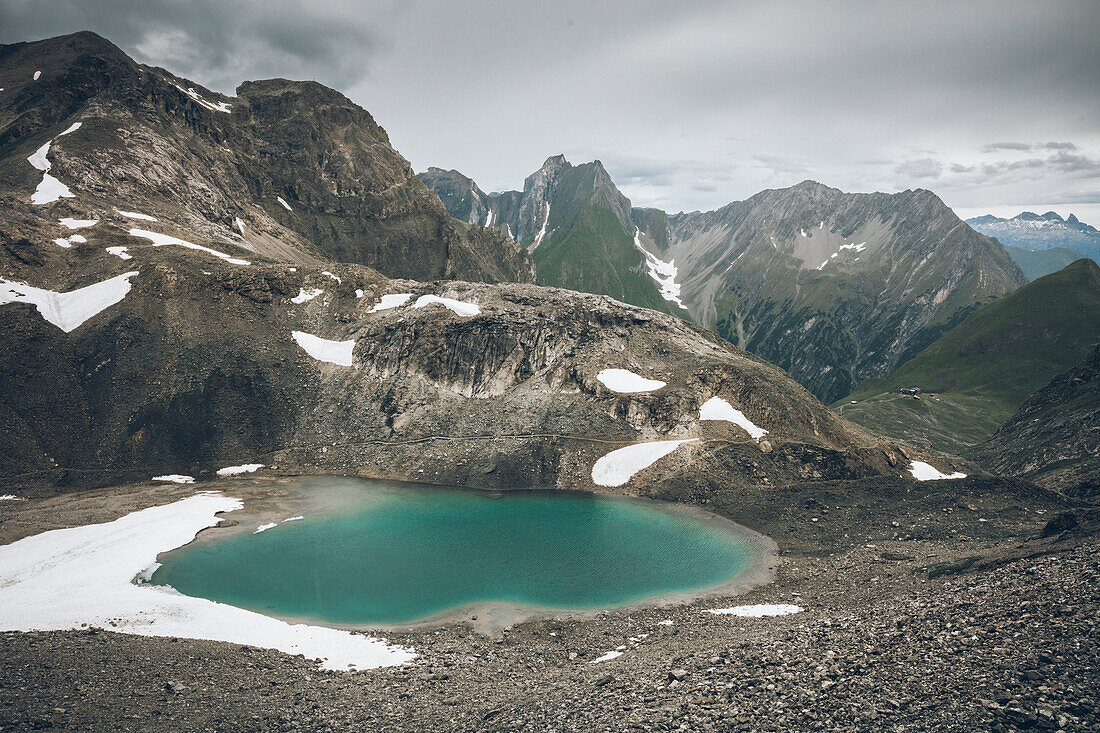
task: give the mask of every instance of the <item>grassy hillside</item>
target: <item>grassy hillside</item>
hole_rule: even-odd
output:
[[[569,215],[570,220],[557,223],[556,228],[533,253],[539,284],[566,288],[583,292],[605,294],[627,303],[666,312],[670,312],[655,283],[647,273],[643,254],[634,246],[633,236],[625,231],[620,220],[611,210],[600,205],[582,205]]]
[[[1049,274],[1056,272],[1084,256],[1074,250],[1061,247],[1044,250],[1034,250],[1005,245],[1005,250],[1024,273],[1028,280],[1032,281]]]
[[[916,442],[926,442],[941,450],[959,452],[991,436],[998,425],[1007,420],[1031,393],[1082,360],[1093,345],[1100,341],[1100,266],[1084,258],[1055,273],[1036,280],[1012,294],[980,308],[886,379],[865,380],[851,395],[833,406],[845,417],[880,433]],[[920,401],[898,395],[899,388],[918,386],[926,393]]]

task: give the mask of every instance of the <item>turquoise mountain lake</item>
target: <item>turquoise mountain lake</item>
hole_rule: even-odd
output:
[[[666,511],[654,504],[583,494],[559,492],[488,493],[342,480],[341,504],[253,535],[252,530],[190,544],[165,556],[150,582],[170,586],[181,592],[273,615],[349,625],[406,624],[461,610],[496,604],[559,610],[583,610],[624,605],[731,583],[761,559],[760,536],[730,523]]]

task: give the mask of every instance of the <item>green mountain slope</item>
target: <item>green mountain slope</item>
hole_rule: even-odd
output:
[[[1053,379],[1049,384],[1033,393],[1007,422],[999,428],[991,440],[977,447],[970,455],[988,469],[1000,474],[1022,477],[1046,487],[1058,489],[1070,495],[1096,499],[1100,498],[1100,344],[1080,364]]]
[[[646,273],[645,259],[612,211],[604,206],[586,204],[570,212],[534,252],[538,284],[566,288],[578,291],[609,295],[623,302],[669,313],[668,304],[661,296],[653,281]]]
[[[1046,250],[1035,250],[1005,245],[1004,249],[1023,272],[1029,282],[1057,271],[1085,256],[1074,250],[1062,247],[1058,247]]]
[[[960,453],[991,435],[1031,393],[1082,360],[1093,345],[1100,341],[1100,266],[1084,258],[1059,271],[1034,281],[1012,294],[979,309],[887,378],[868,380],[833,408],[845,417],[878,432],[914,442],[927,442],[937,449]],[[919,386],[925,394],[920,401],[898,394],[900,387]]]

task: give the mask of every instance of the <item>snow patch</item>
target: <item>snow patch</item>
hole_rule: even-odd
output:
[[[219,469],[215,472],[220,476],[228,476],[254,472],[261,468],[263,468],[265,464],[244,464],[236,466],[231,466]]]
[[[291,206],[281,197],[276,197],[278,203],[282,206],[288,211],[292,211]]]
[[[299,515],[282,520],[285,522],[289,522],[303,520],[305,516]]]
[[[941,472],[928,463],[915,460],[911,462],[910,472],[917,481],[956,479],[965,478],[967,474],[959,472],[948,474]]]
[[[483,227],[489,228],[491,227],[493,218],[493,210],[489,208],[486,222]]]
[[[205,252],[232,264],[250,266],[249,261],[232,257],[227,254],[168,235],[141,229],[130,229],[128,233],[132,236],[148,239],[156,246],[174,245]]]
[[[76,131],[81,128],[83,122],[75,122],[57,136],[58,137],[64,136]]]
[[[192,88],[185,89],[180,85],[173,83],[175,87],[206,109],[226,113],[231,113],[231,106],[227,103],[223,102],[219,103],[213,103],[206,100]]]
[[[666,382],[658,380],[649,379],[626,369],[613,368],[601,370],[597,375],[597,379],[609,389],[618,393],[640,393],[654,391],[666,386]]]
[[[277,523],[268,523],[259,525],[257,529],[252,534],[258,534],[277,526]]]
[[[126,211],[115,209],[116,213],[124,217],[133,219],[154,222],[158,220],[156,218],[142,213]]]
[[[400,294],[388,294],[382,296],[380,301],[368,312],[372,313],[395,308],[402,306],[410,300],[414,295],[410,293],[404,293]]]
[[[140,273],[132,271],[98,283],[65,293],[36,288],[27,284],[0,279],[0,305],[13,302],[26,302],[33,303],[43,318],[68,333],[74,330],[87,320],[122,300],[131,289],[130,278]]]
[[[243,238],[245,235],[245,226],[243,221],[239,217],[235,217],[234,222],[235,225]]]
[[[419,297],[412,307],[417,308],[421,308],[433,304],[439,304],[449,309],[456,314],[463,317],[477,316],[480,312],[480,307],[476,304],[438,296],[434,295],[424,295]]]
[[[202,530],[219,524],[218,513],[242,508],[241,500],[214,493],[202,493],[179,501],[134,512],[112,522],[49,531],[0,547],[0,629],[14,631],[74,630],[87,626],[133,635],[203,639],[261,647],[321,660],[321,667],[332,670],[350,670],[403,664],[414,658],[413,650],[389,645],[384,640],[333,629],[289,623],[210,600],[181,595],[169,589],[132,582],[153,567],[159,554],[187,544]]]
[[[9,494],[0,495],[0,501],[24,501],[25,498],[14,495]]]
[[[39,70],[37,70],[33,73],[32,78],[35,82],[36,81],[40,78],[42,72]]]
[[[665,262],[648,252],[642,245],[640,239],[640,228],[636,228],[634,243],[637,249],[641,251],[645,257],[648,275],[657,283],[662,297],[667,301],[674,303],[682,309],[686,309],[680,297],[681,287],[675,280],[678,272],[673,260]]]
[[[40,171],[46,171],[50,170],[52,164],[48,160],[47,156],[52,140],[45,143],[30,156],[26,160],[36,169]]]
[[[802,612],[804,609],[796,605],[790,604],[757,604],[753,605],[745,605],[727,608],[713,609],[707,609],[705,612],[716,615],[731,615],[743,617],[752,617],[756,618],[788,615]]]
[[[114,255],[124,260],[128,260],[134,258],[127,252],[128,248],[124,246],[112,246],[105,249],[110,254]]]
[[[342,366],[352,366],[354,340],[338,341],[324,339],[311,334],[299,331],[293,331],[292,336],[301,348],[315,360],[332,363]]]
[[[74,195],[67,186],[54,177],[44,172],[42,181],[38,185],[31,199],[32,204],[38,205],[42,205],[55,202],[61,198],[73,198]]]
[[[769,432],[759,427],[746,417],[743,412],[735,408],[727,401],[715,396],[706,401],[700,408],[700,420],[727,421],[737,425],[746,431],[754,440],[758,440]]]
[[[550,215],[550,205],[548,200],[546,203],[546,215],[542,223],[540,231],[536,237],[531,248],[533,252],[541,243],[546,234],[546,230]]]
[[[152,478],[153,481],[168,482],[180,484],[190,484],[194,483],[195,479],[189,475],[173,474],[157,476]]]
[[[60,225],[72,230],[90,227],[98,223],[98,219],[82,220],[69,217],[59,219]]]
[[[291,299],[291,302],[298,304],[304,303],[322,294],[325,290],[321,289],[308,289],[300,288],[300,291],[298,295]]]
[[[633,475],[651,465],[661,458],[671,453],[683,443],[694,442],[695,438],[686,440],[659,441],[636,444],[615,450],[599,458],[593,466],[591,473],[593,482],[600,486],[616,487],[627,483]]]
[[[588,664],[594,664],[612,660],[622,656],[623,652],[616,650],[614,651],[609,651],[597,658],[589,661]]]
[[[53,240],[55,244],[65,248],[70,248],[73,243],[86,243],[87,239],[83,235],[74,234],[67,238],[60,238]]]
[[[338,284],[342,283],[342,279],[332,273],[328,271],[322,271],[321,274],[326,276],[333,280]]]

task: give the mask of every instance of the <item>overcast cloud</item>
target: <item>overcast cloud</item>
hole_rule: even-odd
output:
[[[563,151],[575,163],[599,157],[635,205],[658,205],[672,211],[713,208],[765,188],[787,186],[809,177],[851,192],[929,187],[961,212],[1027,205],[1100,218],[1100,1],[1074,2],[803,2],[504,0],[243,1],[191,0],[0,0],[0,42],[31,40],[89,28],[105,36],[142,62],[160,65],[227,94],[242,80],[276,76],[317,80],[339,89],[371,112],[418,171],[431,165],[462,170],[486,190],[515,188],[550,155]]]

